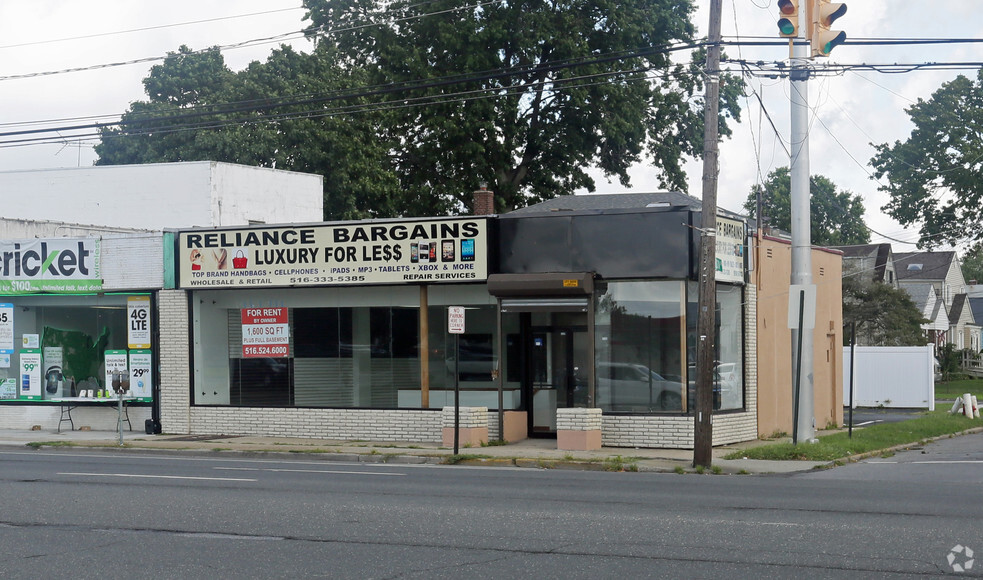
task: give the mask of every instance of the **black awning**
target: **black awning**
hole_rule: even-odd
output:
[[[488,291],[491,295],[502,298],[513,297],[541,297],[590,296],[594,290],[594,272],[578,272],[576,273],[542,273],[520,274],[493,274],[488,277],[487,283]]]

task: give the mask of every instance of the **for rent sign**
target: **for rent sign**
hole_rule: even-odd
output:
[[[0,293],[10,294],[44,292],[67,293],[97,291],[103,289],[100,274],[100,248],[98,239],[55,239],[0,240]]]
[[[289,336],[288,309],[283,307],[276,308],[245,308],[241,310],[243,358],[254,358],[263,357],[284,358],[289,356]]]
[[[483,281],[487,276],[487,226],[484,218],[398,222],[365,222],[275,228],[187,231],[179,235],[180,286],[185,288],[206,287],[325,286],[329,285],[468,282]]]

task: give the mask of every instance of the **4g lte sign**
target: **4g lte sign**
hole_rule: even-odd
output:
[[[150,296],[134,296],[128,298],[127,302],[128,340],[128,347],[131,349],[147,349],[151,348],[151,330],[150,307]]]

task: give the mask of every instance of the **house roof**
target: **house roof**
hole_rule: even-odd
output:
[[[891,245],[887,243],[873,244],[842,246],[835,246],[832,248],[843,252],[844,260],[863,258],[874,258],[874,269],[872,273],[872,279],[876,282],[883,282],[885,278],[885,274],[886,266],[891,255]]]
[[[969,304],[975,320],[978,322],[983,321],[983,297],[975,298],[970,296],[968,299]]]
[[[958,294],[953,297],[949,313],[949,319],[951,324],[957,324],[959,321],[963,313],[963,309],[966,304],[967,294]]]
[[[954,251],[936,252],[896,253],[894,258],[896,273],[899,280],[925,281],[945,279],[956,256]]]
[[[569,211],[589,211],[681,206],[697,210],[702,209],[702,200],[679,192],[654,192],[647,193],[592,194],[588,195],[562,195],[555,198],[509,212],[510,215],[523,214],[539,214]],[[718,207],[718,213],[725,216],[740,219],[741,215]]]
[[[930,313],[926,311],[935,292],[934,288],[930,285],[924,284],[899,283],[901,289],[908,293],[918,309],[928,318],[935,319],[936,312]],[[941,301],[935,301],[935,304],[941,304]]]

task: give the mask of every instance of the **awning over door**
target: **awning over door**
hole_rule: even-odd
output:
[[[493,274],[488,277],[487,283],[489,293],[494,296],[503,298],[541,296],[561,297],[576,296],[590,296],[594,290],[594,272],[581,272],[579,273],[546,273],[524,274]]]
[[[587,312],[589,308],[589,298],[505,298],[501,299],[501,312],[506,313],[531,312]]]

